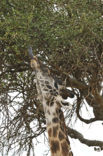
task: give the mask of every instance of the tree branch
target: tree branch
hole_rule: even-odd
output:
[[[103,120],[103,96],[99,95],[98,91],[97,93],[95,86],[93,89],[95,89],[91,91],[90,88],[91,88],[90,85],[86,85],[81,82],[77,81],[79,80],[73,79],[68,76],[67,81],[67,85],[71,87],[79,89],[80,94],[83,95],[80,97],[84,97],[84,100],[85,98],[89,106],[90,105],[93,109],[93,111],[95,118],[92,118],[88,120],[84,119],[79,115],[79,112],[81,101],[80,104],[77,104],[77,112],[78,118],[82,121],[86,123],[90,123],[98,120]]]
[[[89,140],[84,138],[82,134],[75,130],[68,127],[67,130],[68,128],[68,134],[71,138],[78,139],[81,143],[85,144],[90,147],[93,146],[98,146],[102,149],[100,150],[103,150],[103,142],[102,141],[94,140]]]
[[[77,116],[79,119],[87,124],[91,123],[98,120],[100,119],[94,118],[86,119],[82,118],[79,112],[80,108],[80,104],[82,103],[82,99],[79,97],[77,97],[77,106],[76,110]]]

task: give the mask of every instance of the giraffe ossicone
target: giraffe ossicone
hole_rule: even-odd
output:
[[[31,53],[32,58],[31,59],[31,67],[35,70],[36,86],[39,100],[43,105],[44,112],[46,120],[47,129],[49,141],[51,153],[51,156],[73,156],[68,138],[66,126],[63,111],[62,113],[61,107],[63,106],[62,102],[65,102],[61,95],[60,94],[60,90],[63,88],[58,87],[58,84],[56,84],[55,80],[51,75],[49,69],[40,62],[36,56],[33,56]],[[72,109],[72,108],[73,107],[69,108]]]

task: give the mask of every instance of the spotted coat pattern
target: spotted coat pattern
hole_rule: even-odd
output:
[[[72,151],[71,153],[70,143],[68,139],[65,122],[63,113],[61,109],[62,103],[64,99],[63,98],[60,94],[60,90],[63,89],[61,86],[57,85],[54,79],[50,74],[49,70],[45,67],[38,61],[37,57],[33,57],[35,58],[31,59],[31,67],[35,70],[36,80],[36,85],[38,94],[38,98],[43,105],[46,121],[48,134],[50,146],[51,154],[51,156],[73,156]]]

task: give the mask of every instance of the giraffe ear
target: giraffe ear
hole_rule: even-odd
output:
[[[62,86],[62,82],[59,78],[55,77],[54,78],[54,87],[57,89],[61,88],[59,87]]]

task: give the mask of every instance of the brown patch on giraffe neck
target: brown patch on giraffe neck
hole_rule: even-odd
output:
[[[55,116],[52,120],[53,123],[58,123],[59,121],[60,120],[56,117]]]
[[[49,98],[47,97],[49,96],[45,97],[46,101],[47,101],[46,104],[47,105],[51,107],[54,105],[54,96],[53,98]]]
[[[53,129],[53,137],[57,137],[58,131],[58,127],[59,129],[58,125],[56,126],[54,126]]]
[[[50,128],[49,127],[48,132],[49,137],[53,136],[52,135],[52,129]]]
[[[61,150],[60,149],[59,141],[53,140],[51,142],[51,151],[52,153],[56,153]],[[65,154],[65,156],[66,156],[66,155]]]
[[[65,140],[62,144],[61,142],[61,148],[62,156],[67,156],[69,153],[68,145],[66,141]]]
[[[61,142],[65,137],[64,134],[60,131],[59,132],[58,137]]]

